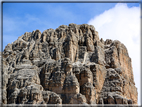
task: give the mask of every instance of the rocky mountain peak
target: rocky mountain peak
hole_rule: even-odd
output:
[[[38,30],[31,32],[27,32],[11,44],[8,44],[5,48],[3,52],[3,87],[3,97],[2,102],[5,104],[137,104],[137,89],[134,82],[133,73],[131,62],[131,58],[129,57],[128,52],[125,46],[120,41],[107,39],[107,40],[100,39],[98,33],[92,25],[83,24],[81,25],[77,25],[72,23],[67,26],[63,24],[56,29],[47,29],[42,33]]]

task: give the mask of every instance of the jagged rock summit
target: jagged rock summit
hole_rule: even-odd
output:
[[[126,47],[120,41],[107,39],[106,41],[99,39],[98,33],[95,29],[94,26],[85,24],[79,25],[73,24],[69,24],[69,26],[63,25],[60,26],[56,29],[47,29],[42,33],[38,30],[32,32],[27,32],[11,44],[8,44],[5,48],[3,54],[3,87],[3,98],[2,100],[3,104],[137,104],[137,89],[134,82],[133,73],[131,62],[131,59],[128,54]]]

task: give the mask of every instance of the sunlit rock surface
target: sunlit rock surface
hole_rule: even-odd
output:
[[[11,44],[8,44],[5,48],[3,54],[3,70],[2,74],[3,78],[3,92],[2,103],[5,104],[137,104],[137,89],[134,82],[133,73],[131,62],[131,59],[128,54],[126,47],[120,41],[107,39],[105,42],[102,38],[100,40],[98,33],[92,25],[82,24],[83,25],[69,24],[69,26],[63,25],[60,26],[56,29],[47,29],[42,33],[38,30],[32,32],[27,32]]]

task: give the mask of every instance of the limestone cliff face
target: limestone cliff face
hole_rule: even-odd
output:
[[[5,48],[3,54],[3,87],[3,97],[2,102],[5,104],[70,104],[137,104],[137,89],[135,86],[132,67],[131,63],[131,59],[128,54],[126,47],[120,42],[116,40],[114,41],[107,39],[105,42],[103,39],[99,39],[98,33],[92,25],[82,24],[83,25],[69,24],[69,26],[61,25],[56,30],[52,29],[47,29],[42,33],[38,30],[31,32],[27,32],[11,44],[8,44]]]

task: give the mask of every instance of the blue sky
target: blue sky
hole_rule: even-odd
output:
[[[140,104],[140,62],[140,28],[140,4],[138,3],[104,3],[3,3],[3,50],[7,44],[13,42],[18,39],[18,37],[22,35],[26,32],[31,32],[34,30],[38,29],[42,32],[47,29],[51,28],[55,29],[59,27],[57,26],[63,25],[67,25],[71,23],[80,24],[90,24],[94,25],[94,26],[99,33],[100,38],[102,38],[106,39],[106,38],[115,40],[116,39],[120,40],[128,49],[129,54],[132,59],[132,64],[134,73],[134,77],[136,85],[138,89],[139,97],[138,103]]]
[[[26,32],[31,32],[34,30],[38,29],[42,32],[47,29],[51,28],[55,29],[60,25],[69,25],[67,24],[72,23],[81,24],[88,23],[89,20],[94,17],[115,6],[117,4],[115,3],[3,3],[3,50],[8,42],[9,43],[10,43],[17,39],[17,38]],[[139,4],[137,3],[128,3],[127,5],[130,7],[135,6],[139,6]]]

